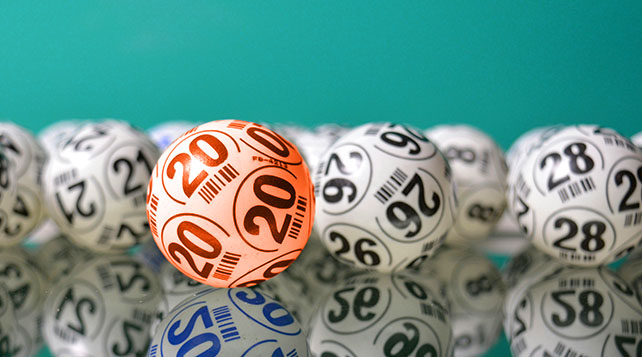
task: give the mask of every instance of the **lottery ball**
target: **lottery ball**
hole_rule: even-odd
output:
[[[165,150],[172,142],[186,132],[192,129],[196,124],[184,121],[173,121],[171,122],[166,122],[155,126],[149,129],[147,133],[150,138],[157,146],[161,151]]]
[[[533,284],[519,296],[518,303],[506,316],[508,328],[506,332],[513,356],[635,356],[637,343],[642,337],[641,323],[642,319],[642,308],[636,299],[632,290],[619,276],[604,267],[590,268],[566,267],[558,270],[542,278]]]
[[[43,333],[50,351],[57,356],[143,356],[147,350],[149,343],[149,329],[159,301],[163,296],[157,277],[140,262],[130,257],[109,255],[97,258],[76,267],[70,275],[60,280],[51,290],[45,301],[43,324]]]
[[[415,260],[429,257],[442,242],[448,230],[452,227],[456,202],[448,163],[437,147],[418,130],[407,126],[387,123],[365,124],[352,130],[343,136],[325,153],[315,172],[315,192],[318,201],[315,226],[328,250],[339,260],[357,267],[375,269],[381,271],[394,271],[403,269]]]
[[[375,356],[451,356],[453,347],[451,321],[446,301],[440,291],[440,284],[434,279],[422,277],[407,272],[391,273],[368,272],[351,278],[331,290],[312,317],[308,339],[313,356],[340,356],[344,357]]]
[[[41,223],[45,214],[42,203],[40,176],[46,157],[46,153],[34,136],[25,129],[10,122],[0,122],[0,144],[11,165],[15,167],[17,186],[17,194],[15,202],[6,219],[5,227],[0,233],[0,246],[9,246],[18,244],[35,228]]]
[[[561,126],[548,126],[544,127],[538,127],[530,130],[522,134],[514,141],[506,152],[505,158],[508,168],[514,168],[519,166],[518,162],[523,158],[528,155],[530,151],[537,147],[551,135],[554,134],[562,128]]]
[[[518,220],[521,229],[537,248],[567,263],[582,266],[595,266],[608,263],[627,254],[642,238],[642,211],[640,207],[642,197],[642,151],[625,138],[611,130],[589,125],[579,125],[565,128],[552,135],[524,159],[518,172],[510,183],[509,203],[511,211]]]
[[[219,120],[198,126],[184,134],[168,147],[158,161],[149,184],[147,210],[151,231],[160,250],[170,262],[186,275],[205,284],[216,287],[250,286],[275,276],[290,265],[302,251],[310,234],[314,213],[314,200],[309,172],[296,147],[276,133],[258,124],[237,120]]]
[[[49,286],[45,276],[33,259],[23,248],[16,247],[0,249],[0,282],[6,286],[15,312],[17,323],[15,327],[16,333],[15,345],[19,351],[12,356],[23,356],[28,357],[36,355],[43,343],[41,328],[43,305]]]
[[[453,330],[454,350],[454,356],[458,357],[482,355],[493,346],[499,337],[502,329],[502,307],[506,292],[506,288],[499,271],[491,261],[481,254],[471,249],[445,245],[441,247],[431,259],[423,263],[419,269],[422,275],[435,276],[446,286],[446,295],[450,303],[451,321]]]
[[[17,322],[13,305],[11,302],[11,298],[8,292],[7,287],[0,283],[0,356],[14,356],[21,352],[21,347],[18,340]]]
[[[283,306],[261,292],[248,288],[234,288],[230,289],[209,289],[195,297],[185,301],[165,317],[157,329],[148,352],[148,356],[242,356],[309,356],[306,338],[301,328],[289,312]]]
[[[96,123],[90,123],[77,130],[74,135],[59,145],[45,166],[43,177],[43,192],[44,200],[51,218],[57,223],[62,233],[69,237],[77,245],[99,252],[122,252],[136,244],[144,241],[151,237],[145,212],[146,188],[153,165],[159,154],[154,144],[141,132],[122,122],[112,120]]]
[[[453,179],[457,188],[458,209],[453,227],[448,233],[446,241],[452,243],[467,243],[486,239],[503,213],[506,203],[505,199],[507,167],[501,150],[492,138],[475,128],[465,125],[442,125],[430,129],[425,133],[440,149],[447,158],[452,170]]]
[[[642,148],[642,132],[640,132],[631,137],[631,141],[637,146],[641,148]]]
[[[48,154],[55,151],[59,144],[69,139],[74,133],[77,130],[89,121],[73,120],[61,120],[63,121],[58,121],[46,127],[39,132],[37,137],[40,144]]]

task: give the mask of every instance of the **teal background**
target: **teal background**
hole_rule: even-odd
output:
[[[385,120],[408,123],[423,128],[442,123],[470,123],[491,134],[505,149],[522,132],[537,126],[561,123],[599,123],[629,135],[642,130],[642,1],[380,1],[292,0],[234,1],[34,1],[0,1],[0,118],[12,120],[34,131],[61,119],[119,117],[145,129],[162,121],[181,119],[199,122],[232,117],[251,121],[311,125],[333,122],[349,125]],[[504,341],[490,355],[508,354]]]
[[[0,1],[0,115],[35,130],[64,118],[118,117],[145,128],[161,121],[180,119],[203,121],[231,117],[248,120],[313,125],[328,122],[350,124],[386,120],[409,123],[424,128],[440,123],[468,122],[491,134],[506,148],[521,132],[543,124],[590,122],[610,126],[628,136],[642,129],[642,1],[380,1],[293,0],[233,1],[37,1]]]

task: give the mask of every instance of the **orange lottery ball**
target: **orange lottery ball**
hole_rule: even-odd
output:
[[[296,147],[278,134],[258,124],[237,120],[220,120],[197,126],[176,139],[165,151],[156,164],[148,187],[147,210],[149,225],[156,243],[169,262],[186,275],[200,282],[216,287],[250,286],[273,277],[289,266],[300,254],[310,235],[315,211],[313,189],[309,171]]]

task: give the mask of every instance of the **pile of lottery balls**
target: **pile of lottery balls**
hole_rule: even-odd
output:
[[[504,331],[512,356],[640,356],[642,349],[642,239],[642,133],[630,138],[596,125],[537,127],[519,137],[505,154],[488,134],[467,125],[439,125],[424,130],[401,124],[378,122],[351,128],[327,124],[312,129],[285,125],[262,125],[241,120],[219,120],[206,123],[166,122],[144,132],[118,120],[69,120],[42,129],[37,136],[15,123],[0,121],[0,356],[163,356],[271,356],[275,357],[442,356],[479,356],[489,352]],[[488,257],[494,245],[511,256],[502,270]]]

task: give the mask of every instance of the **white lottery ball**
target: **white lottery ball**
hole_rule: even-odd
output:
[[[176,139],[189,130],[196,126],[196,124],[185,121],[172,121],[157,125],[147,130],[147,133],[150,138],[162,152],[165,149]]]
[[[542,143],[540,148],[531,152],[521,165],[518,173],[509,184],[509,205],[513,215],[517,217],[522,230],[537,248],[567,263],[582,266],[595,266],[608,263],[627,254],[642,238],[642,165],[642,150],[631,144],[629,140],[610,130],[594,126],[582,125],[569,127],[559,131]]]
[[[11,302],[11,298],[8,292],[7,287],[0,283],[0,356],[15,356],[22,352],[22,347],[19,342],[17,326],[18,326],[13,305]]]
[[[40,178],[43,165],[46,159],[46,153],[32,134],[24,128],[9,122],[0,122],[0,145],[11,164],[15,169],[17,185],[17,194],[15,202],[8,214],[6,225],[0,232],[0,246],[9,246],[18,244],[38,225],[42,222],[45,212],[42,206]]]
[[[355,276],[330,291],[311,319],[308,339],[313,356],[347,356],[351,357],[366,356],[452,356],[453,340],[450,317],[446,305],[446,301],[435,282],[406,272],[394,274],[376,273],[372,272]]]
[[[230,288],[228,289],[211,289],[183,303],[163,319],[156,332],[149,350],[148,356],[236,356],[309,356],[306,338],[300,326],[285,308],[268,296],[250,288]]]
[[[60,228],[75,244],[99,252],[121,252],[136,244],[151,238],[146,215],[146,190],[153,166],[159,155],[158,149],[144,134],[125,123],[111,120],[98,123],[87,124],[59,146],[57,151],[51,155],[43,173],[43,188],[45,201],[50,215]]]
[[[419,268],[422,275],[435,276],[445,284],[447,296],[450,302],[451,319],[453,328],[454,352],[455,357],[482,355],[495,344],[500,335],[502,328],[502,309],[506,291],[506,287],[499,271],[490,260],[473,250],[459,247],[446,245],[441,247],[436,254]]]
[[[425,137],[419,130],[401,125],[386,123],[373,123],[355,128],[339,139],[324,155],[315,172],[315,191],[317,199],[316,228],[329,251],[340,260],[357,267],[388,271],[401,270],[418,258],[430,256],[442,242],[448,230],[452,227],[456,202],[448,163],[436,146]]]
[[[41,328],[43,305],[49,286],[45,276],[35,262],[23,248],[14,247],[0,250],[0,282],[7,287],[16,316],[18,324],[16,328],[16,345],[20,347],[20,352],[13,356],[35,356],[43,344]]]
[[[75,356],[141,356],[146,352],[149,342],[149,330],[159,301],[163,296],[157,277],[139,261],[125,256],[104,256],[79,266],[67,277],[59,281],[52,289],[45,302],[43,331],[48,347],[54,355]]]
[[[640,326],[642,319],[642,307],[636,299],[632,290],[622,279],[606,268],[582,268],[572,267],[561,269],[544,277],[522,293],[519,298],[519,302],[506,316],[509,328],[506,332],[513,356],[611,356],[634,355],[636,341],[642,337]]]
[[[631,141],[637,146],[641,148],[642,148],[642,132],[640,132],[631,137]]]
[[[502,214],[506,205],[505,199],[507,167],[501,150],[494,140],[489,136],[477,129],[466,125],[443,125],[429,129],[426,134],[439,148],[448,159],[457,191],[458,208],[454,226],[448,233],[447,242],[463,244],[482,240],[488,237]]]

